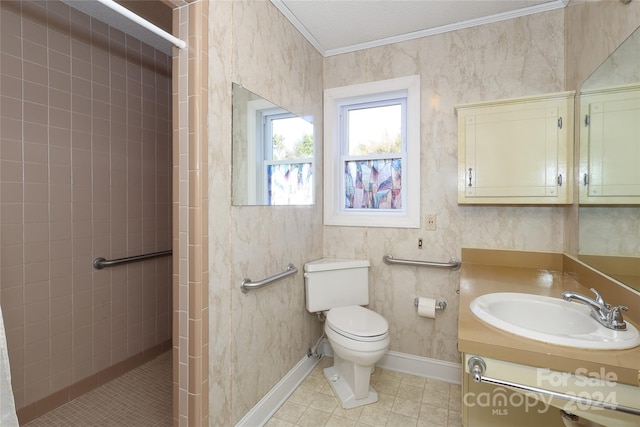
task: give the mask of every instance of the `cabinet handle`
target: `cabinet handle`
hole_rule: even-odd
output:
[[[561,186],[562,186],[563,178],[562,179],[562,174],[559,174],[557,180],[558,185]]]
[[[588,175],[586,172],[583,177],[583,185],[586,186],[588,185]]]
[[[470,168],[468,169],[469,173],[469,181],[468,186],[471,187],[472,187],[472,168]]]
[[[559,117],[558,120],[558,128],[561,129],[562,129],[563,125],[562,117]]]

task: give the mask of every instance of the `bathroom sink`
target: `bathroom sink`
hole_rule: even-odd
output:
[[[486,294],[475,298],[470,304],[470,309],[476,317],[490,325],[510,333],[534,340],[569,347],[599,350],[616,350],[632,348],[640,345],[640,334],[637,328],[628,322],[626,331],[618,331],[607,328],[590,316],[590,307],[574,302],[568,302],[558,298],[530,294],[502,292]]]

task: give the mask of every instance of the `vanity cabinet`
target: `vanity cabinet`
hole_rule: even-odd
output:
[[[539,427],[565,427],[562,410],[579,418],[579,425],[595,425],[623,427],[636,427],[639,407],[637,386],[619,383],[615,372],[608,372],[603,365],[592,371],[581,365],[573,371],[562,371],[469,354],[463,354],[464,366],[462,389],[463,403],[462,419],[464,427]],[[482,382],[476,382],[470,366],[478,366],[473,359],[480,360]]]
[[[575,91],[529,97],[460,105],[456,106],[458,121],[458,204],[572,204],[572,180],[570,176],[572,168],[573,140],[573,107]]]
[[[525,395],[505,387],[475,382],[470,374],[463,370],[462,393],[462,421],[464,427],[537,427],[541,426],[550,427],[565,427],[559,409],[550,406],[530,396]],[[463,353],[463,360],[467,360],[468,356]]]
[[[580,110],[582,116],[580,122],[580,152],[579,201],[581,205],[590,204],[640,204],[640,85],[588,91],[583,91],[580,96]]]

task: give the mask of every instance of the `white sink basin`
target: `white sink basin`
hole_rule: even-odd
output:
[[[577,348],[607,350],[616,350],[632,348],[640,345],[640,334],[637,329],[627,321],[627,329],[623,331],[618,331],[607,328],[600,324],[590,316],[591,309],[583,304],[575,302],[568,302],[558,298],[530,294],[505,292],[485,294],[474,299],[470,305],[471,310],[478,318],[492,326],[523,337],[552,344]]]

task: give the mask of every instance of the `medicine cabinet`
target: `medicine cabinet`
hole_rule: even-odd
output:
[[[640,204],[640,85],[625,86],[587,91],[582,91],[580,97],[580,152],[579,201],[581,205],[594,204],[606,205],[613,204]]]
[[[458,204],[571,204],[573,182],[571,178],[573,145],[573,106],[575,91],[470,104],[455,106],[458,119]]]

